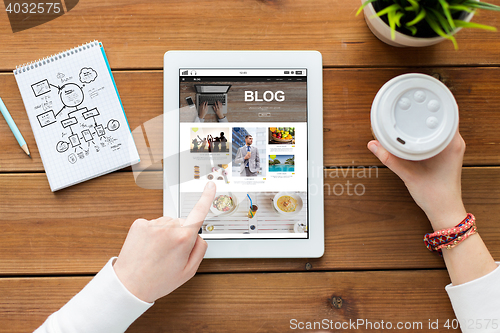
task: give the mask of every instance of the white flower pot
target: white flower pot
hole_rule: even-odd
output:
[[[398,47],[423,47],[433,45],[441,42],[447,39],[439,36],[437,37],[426,38],[420,37],[414,37],[400,33],[401,32],[396,31],[394,40],[391,39],[391,28],[379,17],[374,17],[376,13],[372,3],[371,3],[364,8],[364,15],[366,23],[374,35],[379,39],[387,44]],[[472,12],[463,20],[468,22],[472,19],[474,12]],[[461,28],[457,28],[453,33],[454,34],[461,30]],[[361,0],[361,4],[367,1],[365,0]]]

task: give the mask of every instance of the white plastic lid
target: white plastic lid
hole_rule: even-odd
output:
[[[423,74],[412,73],[398,76],[385,83],[377,94],[372,104],[371,113],[371,121],[373,133],[383,147],[393,154],[401,158],[409,160],[420,160],[427,159],[436,155],[446,148],[453,138],[458,126],[458,107],[453,95],[443,83],[433,77]]]

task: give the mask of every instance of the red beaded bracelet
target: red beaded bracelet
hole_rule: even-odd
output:
[[[458,224],[454,227],[437,231],[433,233],[429,233],[424,236],[424,242],[427,248],[431,251],[441,252],[441,249],[446,247],[446,248],[450,249],[457,245],[471,235],[476,232],[476,228],[475,219],[474,215],[468,213],[465,219]]]
[[[439,245],[439,246],[433,249],[434,251],[441,252],[442,249],[445,248],[449,250],[462,242],[470,236],[476,233],[477,229],[475,225],[474,227],[470,228],[463,236],[459,236],[457,239],[446,244]]]

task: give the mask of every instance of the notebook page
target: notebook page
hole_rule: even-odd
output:
[[[18,84],[52,191],[60,189],[104,174],[138,162],[139,158],[122,106],[109,70],[98,42],[93,42],[45,59],[15,71]]]

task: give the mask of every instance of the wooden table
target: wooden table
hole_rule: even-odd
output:
[[[460,107],[460,130],[467,144],[463,175],[464,198],[467,210],[476,214],[480,233],[495,258],[500,258],[500,235],[497,221],[500,210],[500,93],[500,34],[473,30],[459,32],[457,39],[461,50],[455,51],[449,42],[422,49],[398,49],[378,41],[368,29],[362,16],[354,17],[359,1],[311,0],[185,0],[181,1],[83,0],[68,13],[50,22],[22,32],[12,33],[5,12],[0,13],[0,93],[32,151],[32,160],[25,156],[4,121],[0,119],[0,321],[0,332],[27,332],[33,330],[84,286],[111,256],[117,255],[132,222],[139,217],[150,219],[162,216],[162,190],[145,190],[136,185],[130,168],[54,193],[50,191],[24,107],[12,71],[16,66],[95,39],[103,41],[131,128],[136,128],[163,112],[162,69],[164,51],[179,49],[222,49],[235,50],[310,49],[322,52],[324,67],[325,255],[319,259],[205,260],[193,279],[154,306],[130,327],[129,332],[281,332],[290,331],[292,318],[302,323],[325,320],[339,323],[360,320],[388,323],[422,323],[425,332],[429,322],[439,321],[439,332],[458,331],[442,327],[446,321],[455,318],[444,288],[449,279],[442,260],[424,247],[421,236],[431,230],[425,215],[415,204],[401,181],[365,148],[371,137],[369,115],[372,100],[383,83],[397,75],[410,72],[422,72],[440,78],[453,92]],[[483,11],[474,18],[475,22],[500,26],[500,14]],[[346,183],[363,185],[363,196],[339,190]],[[371,176],[359,177],[351,168],[374,166]],[[147,170],[150,178],[161,177],[161,169]],[[378,331],[371,329],[362,327],[357,331]]]

